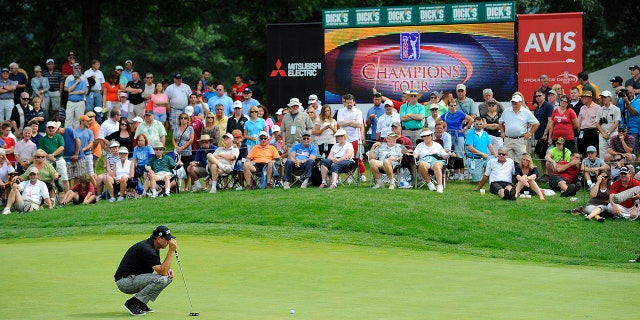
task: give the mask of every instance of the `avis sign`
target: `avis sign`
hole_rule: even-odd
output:
[[[539,76],[545,73],[549,78],[550,85],[561,84],[567,93],[572,86],[577,86],[577,75],[582,69],[583,17],[582,13],[560,13],[556,14],[545,14],[517,15],[519,23],[518,60],[518,90],[524,93],[527,98],[540,87]]]

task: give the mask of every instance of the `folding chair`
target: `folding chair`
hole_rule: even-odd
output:
[[[234,189],[242,185],[241,181],[242,177],[242,172],[240,169],[244,165],[245,159],[241,159],[235,162],[232,170],[229,174],[223,173],[218,175],[218,180],[217,184],[219,189]]]
[[[275,187],[279,185],[278,179],[280,175],[279,172],[279,166],[276,160],[273,166],[272,177],[270,181],[266,181],[266,177],[268,168],[268,165],[265,165],[262,170],[257,170],[251,173],[252,178],[251,185],[252,188],[259,187],[260,189],[264,189],[270,185]]]
[[[176,167],[172,171],[172,175],[170,179],[170,189],[172,193],[180,193],[182,179],[186,177],[186,173],[183,166],[177,165],[177,162],[179,162],[181,157],[180,155],[175,156],[177,155],[172,151],[168,153],[167,152],[167,156],[172,157],[176,160]],[[157,187],[162,187],[161,190],[163,190],[165,183],[162,179],[156,182]]]
[[[419,189],[431,182],[435,185],[437,185],[437,181],[434,172],[432,168],[428,169],[430,181],[426,181],[418,171],[419,159],[416,159],[412,174],[414,178],[414,188]],[[447,181],[449,177],[449,171],[445,164],[442,167],[442,182],[443,188],[446,188]]]
[[[354,157],[349,165],[343,168],[338,178],[338,182],[341,186],[345,186],[353,184],[357,187],[359,185],[360,177],[359,163],[360,159]],[[341,177],[344,176],[344,179]]]

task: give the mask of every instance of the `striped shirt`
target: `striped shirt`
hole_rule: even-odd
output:
[[[50,88],[49,89],[50,92],[56,92],[60,90],[60,84],[63,80],[63,78],[62,74],[59,70],[55,70],[51,73],[47,70],[43,70],[42,72],[42,76],[46,77],[48,79]]]

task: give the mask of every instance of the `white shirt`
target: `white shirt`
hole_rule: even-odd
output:
[[[354,120],[362,125],[363,125],[363,116],[361,110],[354,107],[352,109],[344,108],[338,110],[337,122]],[[360,128],[352,127],[350,126],[340,127],[345,130],[347,133],[348,142],[359,141],[361,137],[361,133]]]
[[[527,132],[528,128],[528,124],[534,125],[539,123],[531,111],[527,109],[527,107],[523,105],[517,114],[514,112],[513,108],[506,108],[499,119],[499,123],[504,124],[505,130],[505,135],[508,137],[517,137],[523,135]]]
[[[116,162],[115,175],[117,180],[125,176],[129,176],[130,172],[131,165],[131,161],[127,159],[126,161],[125,159],[124,165],[120,159]],[[133,177],[128,177],[131,178]]]
[[[334,157],[339,159],[345,156],[350,149],[351,151],[352,155],[354,150],[351,143],[345,142],[346,143],[342,146],[341,146],[337,143],[332,146],[331,151],[332,152],[333,152]]]
[[[105,121],[104,121],[100,127],[99,136],[98,134],[98,139],[103,139],[110,134],[119,130],[119,122],[115,122],[110,118]]]
[[[508,157],[504,163],[500,163],[497,158],[491,158],[487,163],[486,168],[485,175],[489,177],[489,182],[512,182],[512,177],[515,173],[515,168],[514,161]]]
[[[89,89],[91,90],[89,91],[101,91],[102,87],[102,86],[106,81],[103,74],[101,70],[97,70],[95,71],[91,68],[90,68],[84,72],[84,77],[88,79],[90,77],[95,76],[94,80],[96,81],[95,85]]]
[[[165,91],[165,95],[166,95],[169,101],[170,106],[173,110],[180,111],[184,110],[189,103],[189,97],[191,93],[190,87],[186,84],[182,83],[179,87],[174,84],[169,85]]]
[[[49,197],[48,189],[44,182],[37,180],[35,184],[32,184],[30,180],[25,180],[19,184],[20,189],[22,192],[22,196],[23,200],[28,200],[37,204],[41,203],[43,199]]]
[[[424,142],[419,143],[414,150],[414,154],[416,154],[418,159],[422,158],[428,155],[432,155],[436,154],[440,156],[441,157],[445,157],[446,153],[444,149],[439,143],[434,142],[433,141],[431,146],[427,146]]]
[[[392,130],[391,125],[395,122],[400,122],[400,118],[398,113],[392,113],[391,115],[387,115],[386,113],[384,114],[378,118],[377,127],[377,133],[380,133],[380,139],[386,138],[387,136],[391,131]]]

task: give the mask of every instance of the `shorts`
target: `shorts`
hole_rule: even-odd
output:
[[[441,160],[436,158],[432,156],[425,156],[419,159],[418,163],[423,162],[424,162],[430,166],[428,167],[432,167],[432,165],[436,162],[438,162],[442,163],[443,166],[446,166],[446,160]]]
[[[166,112],[160,113],[155,113],[154,111],[154,120],[156,120],[164,123],[165,122],[167,121],[167,114]]]
[[[21,198],[14,203],[14,208],[19,212],[27,212],[36,211],[40,210],[40,204],[38,204],[30,200],[25,200]]]
[[[156,181],[158,181],[162,180],[167,176],[173,176],[173,173],[164,171],[160,171],[162,172],[156,172]]]
[[[63,181],[67,181],[69,180],[67,170],[67,165],[65,160],[64,157],[59,157],[61,158],[57,158],[55,164],[56,172],[60,175],[60,179]]]
[[[82,175],[87,173],[86,166],[84,159],[75,162],[71,162],[67,165],[68,177],[71,178],[77,178]]]
[[[598,208],[599,208],[602,210],[601,214],[609,212],[609,210],[608,205],[587,205],[585,209],[588,215],[589,214],[594,210]]]
[[[470,175],[471,173],[471,178],[472,182],[479,182],[482,178],[484,171],[484,167],[486,164],[486,160],[482,158],[477,159],[467,158],[467,165]]]
[[[84,167],[85,171],[88,175],[93,176],[95,173],[93,169],[93,155],[87,153],[83,159],[84,163]]]
[[[490,183],[490,192],[493,194],[498,194],[499,190],[504,189],[508,186],[512,186],[513,187],[512,183],[503,181],[496,181]]]
[[[567,183],[570,183],[565,179],[557,175],[551,175],[549,179],[549,185],[552,190],[559,190],[559,182],[564,181]]]
[[[208,172],[207,168],[199,166],[197,167],[196,167],[195,171],[198,177],[201,178],[207,177],[209,173]]]

